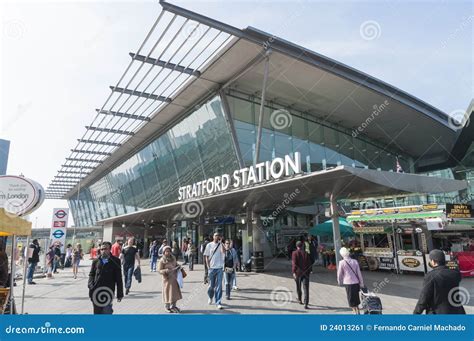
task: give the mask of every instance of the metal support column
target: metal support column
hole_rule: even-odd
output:
[[[341,239],[339,221],[339,217],[337,203],[336,199],[333,193],[331,193],[330,198],[331,215],[333,224],[334,249],[335,253],[336,261],[336,265],[337,267],[341,259],[340,253],[339,252],[341,248]]]
[[[240,148],[237,136],[233,119],[230,111],[230,107],[226,96],[224,90],[220,90],[219,93],[221,100],[226,121],[231,134],[232,141],[239,165],[240,169],[245,167]]]
[[[266,89],[268,77],[269,69],[269,61],[271,50],[267,50],[265,58],[264,71],[264,75],[262,87],[261,102],[260,107],[258,127],[257,133],[255,154],[254,165],[258,163],[260,151],[261,138],[262,132],[263,120],[265,101]]]

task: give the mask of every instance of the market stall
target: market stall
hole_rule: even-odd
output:
[[[7,212],[2,208],[0,208],[0,237],[9,237],[12,241],[12,256],[10,260],[10,272],[12,275],[10,278],[10,283],[9,288],[3,288],[0,292],[0,314],[3,314],[6,306],[10,306],[9,311],[12,315],[15,312],[13,300],[14,294],[13,294],[15,274],[15,261],[14,257],[16,246],[16,236],[31,236],[31,223],[21,218]],[[24,282],[23,285],[22,302],[24,302],[25,284]],[[24,271],[23,280],[25,282],[25,273]]]
[[[397,270],[397,264],[395,261],[393,243],[393,236],[391,227],[365,225],[361,223],[357,223],[354,227],[354,232],[360,236],[360,248],[355,249],[354,256],[357,258],[362,269],[368,269],[372,271],[380,269],[393,270]]]
[[[347,220],[354,225],[354,231],[360,235],[362,252],[361,264],[371,270],[388,269],[400,272],[406,271],[426,273],[427,269],[425,265],[425,255],[432,249],[430,237],[431,229],[443,226],[444,211],[435,204],[388,208],[379,208],[364,210],[353,210]]]

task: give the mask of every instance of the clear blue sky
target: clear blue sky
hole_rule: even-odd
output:
[[[128,52],[135,51],[161,10],[158,1],[93,1],[29,2],[0,0],[2,33],[0,50],[1,64],[1,94],[0,137],[12,140],[9,169],[10,174],[22,173],[40,182],[46,187],[83,132],[95,114],[94,109],[101,106],[109,92],[108,86],[114,84],[129,62]],[[175,4],[242,28],[252,26],[296,43],[367,73],[404,90],[448,113],[466,108],[473,95],[473,33],[474,15],[472,1],[276,1],[170,1]],[[50,227],[52,207],[67,207],[65,201],[48,201],[30,217],[33,223],[38,216],[38,227]],[[376,38],[372,40],[363,39],[360,26],[367,21],[376,22]]]

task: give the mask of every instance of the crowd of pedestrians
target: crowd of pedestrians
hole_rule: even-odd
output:
[[[207,237],[198,248],[192,240],[186,238],[178,248],[176,240],[169,244],[167,239],[152,241],[146,251],[150,262],[150,273],[158,272],[162,282],[162,300],[165,310],[170,313],[181,313],[178,302],[183,299],[182,287],[187,275],[185,265],[189,271],[194,271],[194,265],[200,255],[204,266],[203,279],[205,284],[208,303],[220,310],[224,308],[223,299],[229,302],[232,298],[232,292],[237,289],[237,274],[241,267],[240,256],[231,239],[225,239],[218,231],[211,236]],[[141,280],[141,263],[140,250],[134,237],[129,237],[124,245],[120,239],[113,244],[107,241],[100,243],[90,269],[88,282],[89,296],[92,302],[94,314],[113,314],[112,301],[115,296],[119,302],[130,293],[134,277],[140,284]],[[429,255],[429,262],[433,270],[426,275],[419,299],[414,310],[415,314],[427,313],[440,314],[465,314],[462,305],[452,303],[453,290],[459,287],[461,280],[460,272],[447,267],[444,252],[440,250],[432,250]],[[302,237],[295,242],[295,248],[290,251],[291,265],[291,273],[295,282],[297,302],[308,310],[310,303],[310,284],[315,262],[318,258],[318,246],[314,239]],[[352,257],[349,249],[342,247],[339,252],[342,258],[337,267],[337,283],[345,288],[347,304],[355,314],[360,314],[360,307],[364,305],[361,301],[362,294],[367,292],[358,261]],[[52,276],[58,269],[69,264],[72,268],[73,276],[76,280],[80,263],[85,255],[80,244],[73,245],[68,244],[61,253],[61,244],[52,244],[45,253],[48,278]],[[35,238],[28,247],[28,265],[26,279],[28,284],[35,285],[34,272],[38,265],[41,248]],[[8,263],[3,245],[0,242],[0,286],[8,286]],[[112,298],[105,304],[98,304],[99,291],[105,288]]]

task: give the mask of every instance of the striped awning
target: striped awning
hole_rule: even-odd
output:
[[[389,214],[367,215],[355,215],[349,216],[345,219],[350,222],[360,221],[361,222],[382,222],[403,221],[422,220],[432,218],[440,218],[444,215],[443,211],[439,210],[440,211],[422,212],[405,213],[397,214]]]

